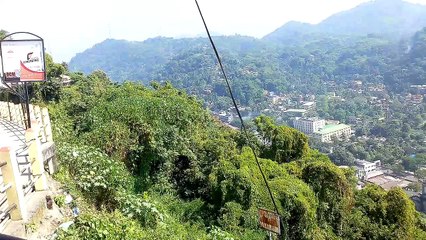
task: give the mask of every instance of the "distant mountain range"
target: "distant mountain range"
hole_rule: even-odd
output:
[[[390,66],[398,68],[403,56],[413,47],[411,39],[415,32],[426,26],[426,6],[397,0],[378,0],[366,3],[345,12],[338,13],[315,25],[297,22],[290,22],[261,39],[242,36],[214,36],[219,50],[230,70],[234,71],[232,77],[241,81],[241,92],[245,92],[243,85],[256,80],[258,85],[269,90],[285,81],[289,83],[303,79],[321,79],[344,80],[352,78],[380,79]],[[126,80],[149,82],[153,80],[163,81],[170,80],[178,87],[187,88],[195,84],[195,78],[201,81],[207,90],[221,77],[217,75],[216,64],[208,40],[204,38],[171,38],[157,37],[141,42],[108,39],[77,55],[71,59],[69,66],[71,71],[81,71],[87,74],[99,69],[104,71],[112,80],[120,82]],[[414,65],[410,68],[423,70],[422,59],[410,64],[414,58],[408,58],[404,65]],[[411,82],[421,82],[416,76],[423,76],[421,73],[410,77]],[[391,82],[405,81],[402,75]],[[422,42],[416,41],[415,46],[422,46]],[[267,81],[276,81],[267,86]],[[419,36],[424,36],[424,31]]]
[[[333,15],[318,24],[311,24],[291,21],[287,23],[273,32],[265,36],[263,39],[271,41],[285,41],[295,37],[300,37],[307,34],[318,33],[326,33],[336,35],[361,35],[374,34],[387,35],[393,37],[398,37],[410,35],[426,26],[426,6],[422,5],[409,3],[401,0],[375,0],[377,1],[367,2],[347,11],[341,12]]]

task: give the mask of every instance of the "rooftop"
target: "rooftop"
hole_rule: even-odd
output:
[[[311,106],[315,104],[315,102],[306,102],[302,105],[305,106]]]
[[[397,178],[387,175],[382,175],[374,177],[368,179],[368,182],[375,184],[380,186],[386,190],[390,190],[393,187],[399,187],[403,188],[407,186],[411,182],[401,179]]]
[[[336,131],[342,130],[347,128],[351,126],[344,124],[329,124],[327,125],[326,125],[321,129],[317,132],[315,133],[320,134],[325,134],[332,133]]]
[[[384,172],[380,170],[376,170],[374,171],[373,171],[366,173],[366,178],[368,179],[383,175],[384,173]]]
[[[304,109],[303,109],[289,109],[283,112],[291,112],[304,113],[308,111]]]
[[[355,160],[356,165],[361,166],[372,165],[370,164],[376,165],[375,163],[364,160]]]
[[[310,122],[317,121],[324,121],[324,120],[317,117],[312,117],[308,118],[304,117],[299,117],[294,120],[305,121],[312,121]]]

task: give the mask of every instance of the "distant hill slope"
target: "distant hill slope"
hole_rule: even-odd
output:
[[[185,42],[168,38],[155,38],[140,42],[132,42],[124,40],[118,40],[108,39],[78,54],[69,62],[70,70],[75,71],[81,71],[87,73],[100,69],[106,72],[112,78],[117,81],[124,80],[136,80],[134,76],[144,77],[154,71],[158,65],[165,64],[174,52],[178,51],[186,46]]]
[[[211,52],[208,40],[204,38],[185,38],[177,39],[161,37],[157,37],[141,42],[132,42],[124,40],[118,40],[108,39],[77,55],[70,61],[69,66],[71,71],[80,71],[87,73],[100,69],[106,72],[114,81],[135,80],[149,80],[156,79],[159,75],[164,66],[173,61],[179,61],[180,56],[196,49],[202,52],[207,48],[209,55]],[[226,53],[230,51],[235,54],[247,54],[251,52],[269,48],[266,43],[252,37],[238,36],[229,36],[213,37],[218,44],[219,49],[222,53]]]
[[[236,97],[243,105],[250,106],[262,103],[265,91],[279,92],[298,91],[302,93],[324,93],[328,91],[328,81],[339,83],[351,81],[357,79],[370,83],[385,83],[392,91],[400,92],[408,88],[410,84],[425,84],[426,69],[425,62],[425,29],[414,34],[413,30],[420,27],[424,19],[426,27],[426,6],[415,5],[396,0],[382,0],[363,4],[356,8],[333,16],[318,25],[312,25],[295,22],[291,22],[263,39],[241,36],[227,36],[213,37],[225,64],[225,69],[231,80]],[[227,103],[224,98],[227,92],[208,39],[204,38],[182,38],[178,39],[159,37],[140,42],[108,39],[77,55],[69,63],[70,70],[88,73],[98,69],[102,70],[114,81],[121,82],[126,80],[148,82],[153,81],[170,81],[176,88],[185,89],[188,93],[197,95],[207,101]],[[409,33],[410,37],[400,38],[401,34]],[[379,31],[373,34],[365,33]]]
[[[336,35],[366,35],[371,33],[398,37],[410,35],[426,26],[426,6],[422,5],[409,3],[401,0],[378,0],[362,4],[350,10],[338,13],[329,17],[320,23],[315,25],[297,22],[289,22],[263,38],[266,40],[280,42],[285,42],[295,37],[300,38],[307,34],[318,33],[326,33]]]
[[[402,50],[398,41],[392,41],[384,37],[371,35],[362,37],[318,36],[293,46],[276,44],[249,37],[236,36],[228,37],[215,37],[216,42],[228,75],[232,82],[236,97],[245,105],[249,105],[261,102],[264,90],[276,92],[286,92],[292,89],[297,88],[304,92],[327,91],[322,81],[335,81],[340,82],[355,79],[365,79],[371,82],[383,82],[382,75],[392,66],[397,66],[396,61],[403,55],[406,48]],[[70,70],[88,73],[99,69],[104,71],[114,81],[121,82],[126,80],[141,81],[146,84],[152,81],[169,81],[177,88],[185,89],[188,93],[198,95],[204,99],[227,96],[227,91],[207,38],[183,39],[156,38],[141,42],[129,42],[118,40],[107,40],[76,56],[69,64]],[[396,76],[397,82],[404,80]]]

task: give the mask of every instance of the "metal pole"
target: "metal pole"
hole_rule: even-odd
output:
[[[28,86],[26,82],[24,82],[25,89],[26,95],[25,93],[26,97],[25,99],[26,101],[27,118],[28,124],[27,126],[27,129],[31,128],[30,110],[29,103],[29,99]]]
[[[9,121],[12,121],[12,116],[10,108],[10,102],[9,104],[10,98],[9,92],[7,92],[7,102],[9,117]]]

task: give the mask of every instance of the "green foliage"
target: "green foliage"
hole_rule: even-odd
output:
[[[198,225],[193,225],[188,223],[184,223],[173,221],[166,224],[161,225],[154,229],[146,229],[145,231],[146,233],[143,239],[154,240],[160,239],[163,240],[174,239],[172,240],[189,239],[206,240],[211,239],[203,228]]]
[[[47,75],[47,79],[59,78],[62,74],[66,73],[67,69],[61,64],[57,63],[54,62],[52,58],[49,54],[46,54],[45,57],[46,69]]]
[[[242,225],[244,221],[244,216],[245,214],[241,204],[234,202],[226,202],[222,208],[221,209],[219,214],[220,214],[219,224],[225,228],[231,230],[238,230],[238,227]]]
[[[45,55],[46,72],[46,76],[47,80],[45,82],[37,83],[32,85],[33,94],[37,101],[45,102],[52,101],[59,101],[61,95],[62,89],[62,82],[61,76],[67,72],[67,69],[62,65],[54,62],[52,58],[49,54]]]
[[[414,203],[412,202],[401,188],[393,188],[387,192],[385,199],[387,201],[386,212],[386,217],[385,219],[387,224],[390,225],[393,231],[395,239],[413,239],[413,237],[415,226],[415,212]]]
[[[314,162],[309,164],[303,169],[302,178],[306,183],[310,185],[318,199],[320,204],[319,203],[317,214],[318,222],[321,224],[326,224],[332,227],[335,233],[340,236],[347,217],[349,214],[353,199],[351,185],[349,184],[343,171],[335,165],[331,163],[319,162]]]
[[[8,33],[8,32],[2,29],[0,31],[0,39],[3,39]]]
[[[54,197],[54,201],[57,206],[61,208],[64,206],[65,206],[65,196],[63,195],[58,195]]]
[[[86,213],[79,216],[67,231],[61,231],[59,234],[58,239],[62,240],[75,240],[79,239],[83,240],[108,239],[114,240],[115,239],[119,240],[126,239],[143,239],[147,236],[142,230],[137,222],[125,217],[117,211],[112,213],[100,213],[94,214]]]
[[[256,128],[262,139],[263,144],[261,147],[261,156],[266,158],[273,159],[279,163],[288,162],[302,158],[307,152],[309,147],[308,144],[308,140],[307,136],[300,132],[294,129],[284,126],[277,126],[271,118],[265,116],[261,116],[255,119]]]
[[[206,176],[215,162],[221,158],[232,154],[236,144],[231,141],[233,136],[231,132],[217,123],[202,109],[200,103],[168,85],[162,86],[155,91],[149,90],[139,85],[127,83],[117,88],[111,88],[104,94],[98,95],[97,102],[103,102],[88,108],[84,115],[77,117],[77,133],[85,142],[101,149],[110,156],[123,160],[132,172],[142,177],[140,185],[145,188],[152,184],[160,176],[168,176],[177,187],[179,194],[185,197],[199,197],[205,190]],[[91,102],[91,98],[87,101],[83,96],[84,102]],[[74,111],[74,106],[70,110]]]
[[[223,161],[213,173],[210,178],[213,189],[212,199],[217,209],[220,209],[220,223],[225,224],[224,227],[232,229],[239,225],[240,226],[255,228],[258,222],[255,217],[258,207],[262,207],[274,209],[264,184],[263,179],[258,170],[253,156],[249,149],[244,148],[242,154],[231,161]],[[289,239],[303,239],[308,238],[312,235],[316,225],[315,216],[316,214],[317,202],[311,189],[302,181],[291,176],[281,167],[277,163],[270,160],[260,159],[262,167],[269,182],[273,193],[278,201],[278,207],[283,219],[283,223],[285,231],[284,235]]]
[[[384,92],[378,93],[367,91],[361,94],[347,89],[342,89],[342,94],[346,100],[342,101],[329,101],[330,109],[326,115],[333,116],[338,111],[344,111],[346,116],[350,116],[352,123],[357,127],[355,135],[348,141],[339,141],[332,144],[326,143],[319,143],[315,141],[310,141],[310,146],[324,152],[328,153],[333,162],[339,165],[345,165],[350,166],[354,165],[354,159],[363,159],[369,161],[373,161],[380,160],[386,167],[400,171],[415,171],[419,169],[423,166],[425,161],[422,160],[422,154],[425,150],[423,140],[424,132],[422,125],[425,116],[423,114],[425,107],[424,103],[416,106],[409,102],[404,100],[402,96],[387,96]],[[383,110],[372,101],[372,96],[376,96],[385,98],[393,102],[389,104],[389,109]],[[371,102],[367,104],[361,102]],[[358,107],[349,107],[353,105]],[[345,121],[349,121],[348,117]]]
[[[337,164],[342,165],[350,165],[348,166],[354,165],[355,161],[355,158],[353,154],[345,149],[341,147],[336,147],[333,149],[333,153],[330,154],[330,159]]]
[[[78,191],[94,209],[88,209],[68,232],[61,233],[61,239],[263,239],[266,233],[258,227],[257,211],[259,207],[270,209],[274,208],[252,152],[246,147],[247,142],[238,132],[229,129],[218,122],[203,108],[200,102],[168,84],[152,83],[153,90],[136,83],[112,84],[103,72],[96,72],[88,76],[73,74],[74,84],[61,90],[60,102],[49,104],[59,158],[62,168],[57,176],[60,181],[73,183],[68,186],[72,191]],[[260,163],[270,187],[283,221],[283,239],[390,239],[394,236],[404,240],[423,234],[412,204],[406,195],[397,189],[386,192],[379,188],[370,186],[353,194],[354,174],[353,169],[343,170],[332,164],[327,156],[309,148],[306,136],[290,128],[276,125],[270,118],[263,116],[255,120],[257,132],[250,132],[251,141],[257,145],[255,150],[261,153]],[[353,156],[361,156],[368,148],[353,146],[350,151]]]
[[[234,238],[228,233],[215,226],[213,226],[210,231],[209,235],[207,236],[213,240],[234,240]]]
[[[120,211],[126,216],[137,220],[143,226],[155,227],[158,224],[163,222],[163,215],[159,211],[154,204],[150,202],[147,198],[137,195],[119,193],[116,199],[118,203]]]
[[[356,192],[355,198],[356,200],[356,207],[363,211],[373,222],[378,222],[382,221],[385,217],[386,212],[385,207],[385,197],[386,193],[381,187],[374,185],[367,185],[363,190]]]
[[[417,217],[415,213],[414,204],[407,196],[401,188],[394,188],[387,192],[375,185],[369,185],[365,188],[355,193],[355,208],[350,217],[349,224],[345,231],[349,239],[358,239],[362,238],[373,239],[415,239],[413,234],[422,234],[420,230],[416,228]]]
[[[215,41],[220,48],[228,74],[233,81],[234,94],[240,104],[260,111],[268,107],[263,91],[272,91],[276,93],[288,93],[324,95],[329,91],[341,90],[333,86],[357,79],[370,83],[383,83],[396,92],[401,92],[412,84],[422,84],[425,75],[422,43],[423,35],[421,30],[413,39],[412,43],[389,36],[381,36],[372,34],[360,36],[334,36],[318,33],[305,35],[301,34],[289,38],[290,44],[271,44],[267,38],[261,40],[243,36],[216,37]],[[230,100],[225,86],[217,69],[213,67],[215,63],[208,41],[202,38],[188,39],[155,38],[140,42],[128,42],[120,40],[106,40],[72,59],[70,63],[71,69],[88,73],[102,68],[114,81],[121,82],[128,80],[141,81],[147,84],[154,79],[163,82],[170,81],[174,86],[201,97],[209,108],[216,110],[226,110],[229,106]],[[352,111],[377,113],[374,107],[361,99],[351,98],[351,102],[337,104]],[[324,106],[326,111],[319,111],[321,116],[325,115],[343,121],[354,115],[348,115],[348,111],[336,108],[323,102],[320,109]],[[408,53],[407,46],[414,46]]]
[[[62,88],[61,97],[60,95],[61,101],[60,107],[65,111],[65,113],[75,121],[79,121],[83,114],[90,109],[95,105],[100,103],[99,101],[104,94],[110,90],[113,86],[111,82],[107,76],[101,71],[96,71],[89,75],[87,77],[80,73],[73,73],[69,75],[75,83],[71,86]]]
[[[99,208],[103,206],[110,208],[114,208],[115,204],[115,199],[114,197],[117,191],[121,189],[132,189],[132,179],[122,163],[114,160],[92,147],[65,144],[57,146],[60,164],[67,168],[72,178],[81,191],[88,197],[86,198],[93,200]]]
[[[409,183],[407,187],[406,188],[407,190],[415,192],[421,192],[422,190],[422,183],[418,182],[416,183]]]
[[[419,173],[421,173],[421,169],[418,168],[426,165],[426,154],[416,154],[415,156],[407,157],[406,157],[402,160],[402,164],[405,170],[416,172],[415,171],[419,170]]]

